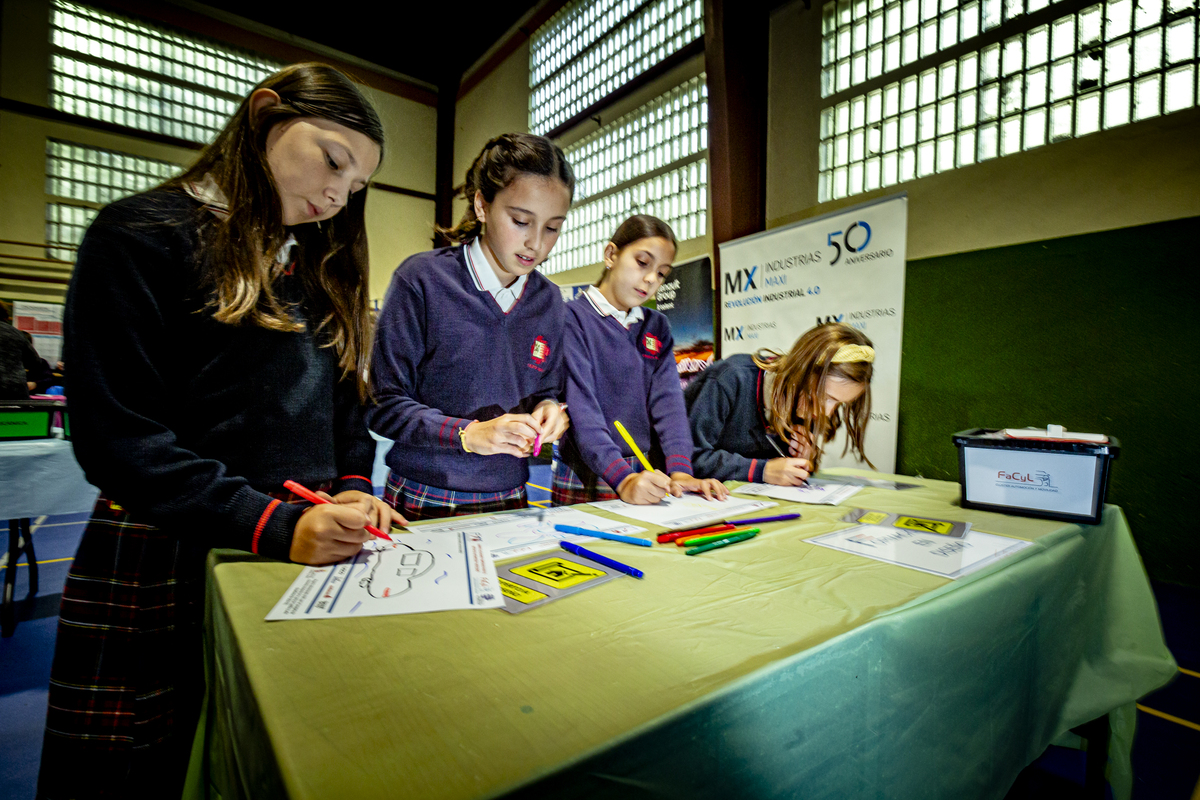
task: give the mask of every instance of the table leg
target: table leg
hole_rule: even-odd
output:
[[[0,609],[0,636],[7,637],[11,636],[15,628],[15,615],[14,598],[17,560],[20,553],[18,547],[20,524],[19,519],[10,519],[9,526],[8,564],[4,572],[3,596],[2,605]]]
[[[39,585],[38,576],[38,568],[32,540],[31,523],[30,518],[21,518],[20,523],[20,536],[25,541],[23,550],[27,561],[29,588],[28,597],[32,598],[37,594]]]

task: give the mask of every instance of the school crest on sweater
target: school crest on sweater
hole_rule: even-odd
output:
[[[643,336],[642,343],[645,352],[642,356],[657,359],[661,354],[663,347],[662,341],[652,334],[647,333]]]
[[[529,365],[539,371],[543,371],[543,366],[550,353],[550,347],[547,341],[541,335],[537,335],[531,349],[531,356],[533,363]]]

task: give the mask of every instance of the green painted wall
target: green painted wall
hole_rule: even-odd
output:
[[[1119,438],[1122,451],[1113,466],[1108,501],[1124,508],[1150,576],[1165,581],[1200,586],[1200,536],[1194,504],[1200,497],[1197,466],[1200,365],[1196,268],[1200,261],[1200,216],[1186,219],[1020,245],[910,261],[907,270],[897,469],[900,473],[958,480],[957,452],[950,435],[966,428],[1064,425],[1073,430],[1105,433]]]

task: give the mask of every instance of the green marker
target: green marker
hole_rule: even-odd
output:
[[[684,554],[691,556],[730,545],[753,538],[758,534],[754,533],[744,533],[738,535],[729,537],[696,547],[688,548]]]
[[[743,534],[748,533],[756,534],[760,532],[760,528],[745,528],[743,529],[693,537],[685,539],[682,546],[689,547],[697,546],[719,541]]]

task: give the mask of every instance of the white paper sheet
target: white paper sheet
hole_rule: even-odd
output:
[[[808,539],[809,543],[954,579],[978,570],[991,563],[1028,547],[1032,542],[971,530],[958,540],[921,532],[901,530],[890,526],[861,525],[844,530]]]
[[[561,540],[579,543],[596,542],[595,537],[566,534],[555,531],[553,526],[557,524],[596,529],[617,534],[634,536],[646,532],[646,528],[608,519],[568,506],[543,509],[534,508],[466,518],[462,517],[414,524],[410,529],[415,534],[431,531],[450,532],[467,531],[479,535],[495,560],[502,560],[526,554],[557,549]]]
[[[391,544],[380,541],[369,542],[354,558],[331,566],[306,568],[265,618],[269,620],[307,619],[388,615],[459,609],[503,607],[504,603],[492,557],[479,535],[465,532],[400,533]]]
[[[725,501],[707,500],[702,495],[685,494],[678,498],[669,495],[656,505],[632,505],[620,500],[603,501],[591,504],[596,508],[662,527],[679,529],[697,526],[706,522],[720,520],[758,510],[777,506],[776,502],[739,498],[732,495]]]
[[[862,490],[863,486],[835,483],[828,483],[812,478],[806,486],[781,486],[763,483],[749,483],[731,490],[738,493],[769,497],[794,502],[812,504],[837,505]]]

